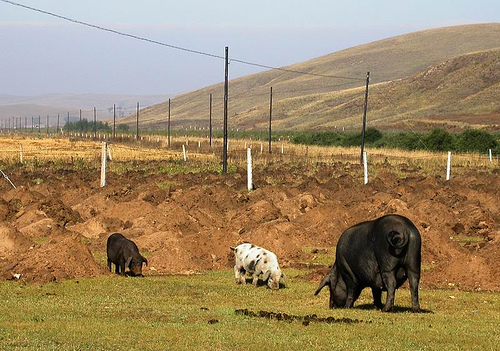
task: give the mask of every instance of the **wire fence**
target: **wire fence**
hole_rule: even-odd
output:
[[[161,135],[153,135],[143,136],[137,139],[132,134],[121,134],[115,138],[108,134],[101,134],[95,139],[89,134],[79,133],[53,134],[49,137],[34,137],[12,133],[0,133],[0,164],[7,166],[15,164],[39,164],[59,162],[73,163],[84,162],[97,169],[101,161],[101,143],[105,141],[109,146],[109,158],[116,164],[132,162],[168,161],[183,162],[183,149],[186,150],[186,163],[196,167],[199,162],[210,163],[212,169],[217,170],[221,163],[223,140],[219,138],[213,138],[211,146],[208,137],[181,135],[172,136],[169,145],[167,136]],[[328,147],[297,145],[285,140],[273,141],[270,153],[267,142],[248,139],[231,139],[228,146],[228,161],[231,166],[245,168],[247,160],[247,149],[251,149],[253,161],[256,167],[280,163],[296,165],[333,165],[340,163],[356,169],[361,167],[359,160],[359,148]],[[430,175],[444,176],[447,162],[447,152],[436,153],[424,151],[405,151],[390,149],[380,149],[366,148],[369,167],[373,169],[381,166],[396,167],[401,171],[410,170],[417,170]],[[499,156],[476,153],[466,153],[464,154],[452,154],[451,165],[454,175],[474,168],[490,172],[499,168]]]

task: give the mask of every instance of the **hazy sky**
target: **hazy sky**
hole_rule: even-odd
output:
[[[16,2],[78,20],[186,48],[223,56],[225,46],[229,46],[230,57],[271,66],[285,66],[361,44],[414,31],[460,24],[498,22],[500,15],[500,0],[436,0],[400,1],[354,0],[346,1],[324,0],[295,1],[291,0],[218,1],[184,0],[171,1],[161,0],[17,0]],[[72,23],[5,3],[0,0],[0,94],[31,95],[51,93],[170,94],[196,89],[224,80],[224,61],[139,41]],[[230,79],[263,70],[233,62],[230,66]]]

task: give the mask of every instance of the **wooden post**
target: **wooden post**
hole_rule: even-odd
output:
[[[450,178],[451,168],[451,153],[449,150],[448,154],[447,163],[446,178],[447,182]]]
[[[209,112],[209,136],[210,140],[209,144],[211,148],[212,146],[212,94],[210,94]]]
[[[272,151],[272,136],[271,138],[272,132],[272,112],[273,96],[272,87],[270,87],[270,103],[269,122],[269,152],[271,155]]]
[[[170,148],[171,144],[170,137],[171,129],[171,100],[169,97],[168,104],[168,123],[167,127],[168,141],[168,148]]]
[[[361,144],[361,162],[363,162],[363,156],[365,140],[366,120],[367,109],[368,101],[368,94],[369,80],[370,72],[367,72],[366,79],[365,97],[363,115],[362,137]]]
[[[96,107],[94,107],[93,110],[93,126],[94,124],[93,128],[94,130],[93,137],[95,140],[97,132],[96,115]]]
[[[108,157],[110,161],[113,161],[111,149],[109,146],[107,149],[108,153]]]
[[[116,138],[116,106],[117,105],[113,104],[113,139]]]
[[[363,153],[363,157],[364,175],[364,184],[366,185],[368,182],[368,176],[367,159],[367,153],[365,150]]]
[[[227,168],[228,146],[228,66],[229,62],[228,57],[228,47],[225,47],[225,72],[224,95],[224,107],[223,126],[224,130],[223,143],[223,162],[222,173],[227,174]]]
[[[247,187],[248,191],[254,190],[253,189],[253,182],[252,165],[252,161],[251,148],[247,148]]]
[[[139,140],[139,102],[137,102],[136,117],[136,139]]]
[[[100,187],[104,187],[106,184],[106,172],[107,152],[107,144],[106,142],[102,142],[102,146],[101,165],[101,178]]]
[[[23,148],[21,143],[20,146],[20,151],[19,158],[21,165],[23,162]]]

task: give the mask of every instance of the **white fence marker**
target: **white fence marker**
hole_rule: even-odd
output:
[[[368,176],[367,159],[367,153],[365,150],[363,153],[363,157],[364,175],[364,184],[366,185],[368,182]]]
[[[186,151],[185,146],[186,145],[182,144],[183,154],[183,160],[186,161]]]
[[[489,149],[489,156],[490,164],[492,161],[492,151],[493,150]]]
[[[201,141],[198,141],[198,148],[202,147],[201,146]]]
[[[21,144],[20,146],[20,152],[19,157],[21,165],[23,162],[23,148]]]
[[[112,161],[113,161],[112,157],[111,148],[108,147],[107,149],[108,155],[109,160]]]
[[[260,147],[260,152],[262,155],[263,151],[263,145],[261,142]]]
[[[106,171],[107,151],[107,144],[106,142],[102,142],[102,148],[101,167],[101,180],[100,187],[104,187],[106,184]]]
[[[447,182],[450,178],[451,166],[451,153],[449,150],[448,154],[447,163],[446,178]]]
[[[282,155],[284,152],[284,146],[282,142],[281,151]]]
[[[251,149],[247,147],[247,187],[249,191],[253,190],[253,184],[252,165],[252,160]]]

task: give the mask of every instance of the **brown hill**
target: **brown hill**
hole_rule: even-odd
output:
[[[476,24],[428,30],[386,39],[352,48],[287,67],[287,69],[323,75],[360,78],[356,80],[309,75],[304,75],[276,70],[272,70],[232,80],[230,84],[230,128],[261,128],[268,112],[269,90],[273,86],[274,116],[280,123],[276,126],[281,129],[331,127],[323,125],[325,116],[329,116],[329,122],[336,118],[330,115],[340,107],[336,100],[342,101],[353,94],[361,94],[358,90],[343,90],[362,87],[367,70],[371,72],[371,82],[375,84],[405,78],[426,70],[431,66],[456,57],[473,52],[488,50],[500,47],[500,24]],[[172,100],[172,124],[174,128],[193,126],[202,127],[208,126],[209,105],[209,94],[213,94],[213,113],[215,126],[220,127],[222,123],[222,84],[218,84],[182,95]],[[161,128],[165,127],[168,108],[166,102],[146,109],[141,112],[141,124]],[[361,117],[361,109],[355,104],[349,118]],[[343,91],[334,99],[325,99],[324,93]],[[455,112],[460,114],[479,113],[473,108]],[[121,121],[132,124],[135,116],[131,116]],[[396,105],[392,109],[401,110],[405,107]],[[311,115],[310,107],[319,111]],[[333,122],[336,126],[341,123]]]
[[[383,129],[426,129],[432,127],[441,127],[461,129],[470,126],[500,128],[500,105],[496,99],[500,94],[500,50],[491,50],[461,56],[442,62],[408,78],[372,85],[369,94],[369,109],[368,116],[371,126]],[[360,126],[364,97],[364,88],[356,88],[339,92],[316,94],[279,101],[273,106],[276,115],[281,116],[274,124],[277,129],[317,129],[341,127],[350,128]],[[251,111],[246,111],[233,119],[240,125],[252,125],[263,129],[267,123],[260,118],[267,110],[267,106]]]

